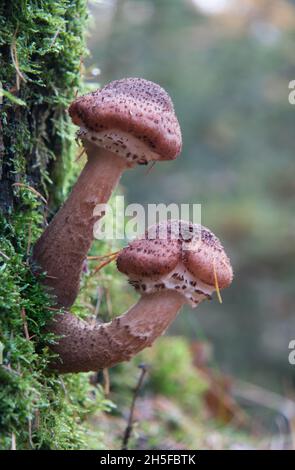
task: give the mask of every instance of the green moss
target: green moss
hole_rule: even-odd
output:
[[[56,209],[63,199],[73,178],[75,151],[74,132],[67,116],[66,109],[80,87],[81,57],[85,55],[84,29],[87,17],[86,0],[3,0],[0,5],[0,80],[4,91],[0,119],[0,260],[0,449],[10,449],[15,443],[17,449],[70,449],[87,448],[89,438],[85,419],[91,412],[109,409],[111,405],[105,398],[100,387],[91,385],[87,374],[59,376],[50,372],[48,365],[52,356],[48,346],[55,339],[43,329],[56,312],[51,309],[51,300],[30,272],[29,259],[32,245],[44,227],[43,213],[45,209],[43,201],[28,189],[13,186],[17,182],[32,186],[49,198],[51,211]],[[99,430],[93,438],[98,448],[103,446],[103,439]],[[84,315],[82,306],[76,306],[77,314]]]
[[[40,449],[68,449],[87,448],[87,430],[83,422],[84,418],[91,412],[109,409],[111,405],[104,397],[101,388],[90,385],[88,374],[67,375],[62,377],[49,372],[48,365],[52,355],[47,347],[53,339],[52,335],[45,332],[43,328],[45,324],[55,313],[51,308],[50,298],[33,276],[30,270],[27,257],[29,239],[32,244],[39,234],[40,217],[36,196],[26,189],[21,189],[21,211],[15,212],[9,221],[2,216],[0,220],[0,312],[0,340],[3,350],[0,368],[0,448],[9,449],[15,436],[17,449],[35,448]],[[98,445],[102,445],[102,437],[99,432],[96,437]],[[25,322],[29,335],[27,339],[24,329]]]
[[[72,169],[74,133],[66,113],[66,109],[80,87],[81,58],[85,55],[84,29],[87,16],[86,9],[86,0],[3,0],[0,6],[0,78],[4,91],[3,104],[1,112],[1,125],[3,146],[2,155],[3,178],[8,181],[10,200],[7,194],[6,208],[11,208],[13,200],[11,186],[12,180],[20,180],[26,177],[27,181],[50,196],[51,207],[56,208],[64,198]]]
[[[193,360],[189,342],[184,337],[161,337],[154,343],[153,348],[144,350],[136,359],[152,365],[150,372],[150,380],[149,384],[153,391],[172,398],[193,414],[198,413],[202,404],[202,395],[208,388],[208,383],[204,377],[199,374],[193,364]]]

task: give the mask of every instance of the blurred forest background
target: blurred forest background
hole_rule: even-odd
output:
[[[222,240],[233,262],[235,277],[232,287],[224,292],[222,306],[216,301],[205,303],[196,311],[186,308],[169,331],[204,345],[206,360],[224,372],[283,393],[292,391],[295,380],[295,371],[288,361],[288,343],[295,337],[294,292],[295,270],[295,169],[294,108],[288,101],[288,84],[295,76],[294,40],[295,36],[295,2],[280,0],[104,0],[91,3],[92,18],[89,39],[90,55],[85,63],[87,81],[93,87],[121,77],[138,76],[158,82],[171,94],[182,129],[184,145],[182,155],[177,161],[157,165],[146,175],[142,168],[125,174],[122,184],[128,203],[202,203],[202,224],[211,228]]]

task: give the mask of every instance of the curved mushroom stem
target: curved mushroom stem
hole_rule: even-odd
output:
[[[106,150],[100,148],[86,141],[84,145],[88,156],[88,160],[68,199],[53,219],[35,245],[33,252],[33,263],[36,270],[41,269],[47,273],[45,283],[55,297],[57,305],[69,308],[75,300],[79,290],[80,276],[84,262],[93,240],[93,225],[103,214],[99,216],[93,216],[93,211],[96,205],[106,203],[127,165],[124,159]]]
[[[54,369],[61,373],[94,371],[113,366],[118,363],[128,360],[146,347],[151,345],[158,336],[162,335],[173,320],[186,300],[180,293],[172,290],[165,291],[142,295],[138,302],[124,314],[105,324],[91,324],[81,320],[69,313],[57,315],[50,326],[50,332],[63,336],[51,350],[60,355],[54,365]]]

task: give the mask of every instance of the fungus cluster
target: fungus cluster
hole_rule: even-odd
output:
[[[82,266],[93,240],[93,226],[101,215],[95,215],[95,206],[107,202],[123,171],[136,165],[156,161],[175,159],[181,150],[181,132],[170,97],[160,86],[142,79],[131,78],[116,81],[95,92],[76,99],[69,109],[73,122],[79,126],[78,136],[84,145],[88,158],[85,166],[69,197],[37,242],[33,250],[32,265],[35,272],[46,271],[45,283],[55,297],[56,304],[67,309],[73,304],[78,293]],[[78,372],[96,370],[108,367],[129,359],[150,344],[163,333],[186,302],[195,308],[201,301],[210,298],[213,292],[229,286],[232,280],[232,270],[230,262],[218,238],[207,228],[182,221],[169,221],[149,228],[143,237],[135,240],[121,251],[117,259],[118,270],[128,276],[129,281],[141,295],[139,301],[124,314],[105,324],[94,324],[80,319],[68,312],[56,315],[47,329],[61,337],[52,348],[58,355],[53,367],[60,372]]]
[[[130,282],[141,294],[139,301],[124,314],[105,324],[89,324],[68,313],[57,317],[50,330],[62,337],[53,348],[59,357],[54,367],[61,372],[75,372],[95,370],[111,366],[129,359],[147,346],[151,346],[155,339],[164,333],[183,305],[187,303],[196,306],[202,301],[210,297],[216,288],[213,275],[213,261],[216,267],[218,285],[222,288],[228,287],[232,279],[232,270],[230,262],[220,242],[211,231],[203,227],[180,221],[172,221],[149,229],[143,238],[134,240],[118,255],[117,266],[119,270],[128,276]],[[185,239],[178,229],[186,225],[191,232],[191,239]],[[167,239],[159,238],[159,234],[165,226]],[[152,232],[156,232],[156,238],[149,238]]]
[[[95,207],[108,201],[123,172],[134,165],[155,161],[175,159],[181,150],[181,132],[170,97],[158,84],[134,77],[113,82],[99,90],[76,99],[70,107],[69,111],[74,123],[80,126],[78,133],[87,153],[87,162],[70,195],[35,245],[33,253],[33,262],[35,271],[41,270],[47,272],[46,285],[55,296],[57,305],[68,308],[72,305],[78,293],[82,268],[93,239],[93,228],[95,223],[102,215],[94,214]]]

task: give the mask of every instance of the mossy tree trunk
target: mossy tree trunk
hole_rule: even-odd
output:
[[[81,61],[85,52],[84,33],[86,18],[86,0],[1,0],[0,5],[0,80],[2,89],[0,131],[0,448],[11,449],[35,448],[66,449],[86,447],[81,419],[94,406],[105,407],[100,391],[96,392],[96,400],[90,400],[88,377],[80,376],[62,378],[47,373],[50,356],[47,345],[51,338],[49,334],[44,333],[44,325],[54,314],[50,308],[50,300],[31,273],[28,261],[32,244],[39,235],[49,210],[53,213],[63,200],[71,174],[71,163],[73,159],[74,133],[67,116],[66,109],[79,89]]]
[[[0,79],[4,92],[3,103],[1,107],[0,150],[0,208],[6,212],[17,207],[18,197],[12,186],[15,182],[24,181],[49,197],[53,208],[62,201],[70,165],[73,135],[69,128],[69,123],[65,110],[77,91],[80,83],[80,72],[81,60],[84,54],[84,41],[83,37],[86,15],[85,0],[42,0],[2,0],[0,7]]]

